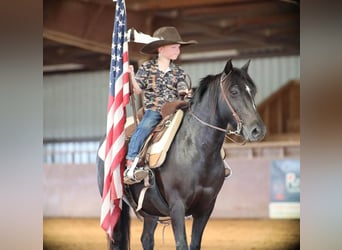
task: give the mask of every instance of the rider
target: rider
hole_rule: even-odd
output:
[[[137,183],[144,179],[147,175],[149,171],[141,167],[137,166],[139,159],[139,152],[145,140],[156,126],[160,122],[162,118],[160,111],[163,104],[179,99],[184,95],[186,100],[191,99],[191,89],[188,89],[185,78],[186,77],[183,69],[174,63],[180,54],[180,47],[184,45],[196,44],[198,42],[193,40],[185,42],[181,38],[175,27],[162,27],[153,32],[153,37],[161,39],[144,45],[140,52],[145,54],[154,55],[153,59],[147,61],[141,65],[136,74],[134,74],[133,66],[130,66],[130,71],[134,94],[139,94],[143,92],[144,114],[140,122],[134,132],[130,140],[126,157],[126,169],[124,173],[124,183],[131,184]]]

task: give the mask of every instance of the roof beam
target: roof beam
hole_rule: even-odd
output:
[[[115,10],[115,4],[112,8],[91,2],[87,2],[63,0],[50,0],[44,2],[43,37],[57,42],[101,53],[110,54]],[[140,30],[142,26],[146,28],[146,24],[149,19],[143,14],[139,13],[135,13],[130,16],[129,12],[130,18],[128,21],[128,27],[134,23],[136,28]]]
[[[245,2],[253,2],[257,0],[252,1],[250,0],[185,0],[174,0],[170,1],[152,0],[146,0],[142,1],[140,0],[136,0],[134,1],[128,1],[127,5],[127,9],[130,10],[139,11],[162,10],[178,8],[191,8],[195,7],[215,5],[224,4],[229,4]]]

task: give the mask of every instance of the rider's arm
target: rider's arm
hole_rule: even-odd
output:
[[[134,68],[133,65],[129,65],[130,78],[132,85],[134,94],[136,95],[140,95],[138,94],[142,93],[142,90],[139,85],[135,78]]]

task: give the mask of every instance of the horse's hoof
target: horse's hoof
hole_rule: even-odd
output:
[[[225,178],[227,178],[231,176],[232,172],[232,171],[230,167],[226,167],[225,170]]]

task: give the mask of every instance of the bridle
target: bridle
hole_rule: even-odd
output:
[[[243,124],[243,122],[239,116],[234,109],[225,93],[223,89],[223,83],[231,73],[233,71],[231,71],[227,74],[222,74],[220,80],[220,86],[223,97],[227,105],[231,111],[237,123],[237,129],[233,131],[229,129],[224,129],[208,123],[202,120],[190,109],[189,112],[194,118],[204,125],[225,133],[226,137],[234,142],[237,142],[228,136],[230,135],[234,135],[241,136],[241,132]],[[246,141],[242,142],[245,143],[245,142]]]

